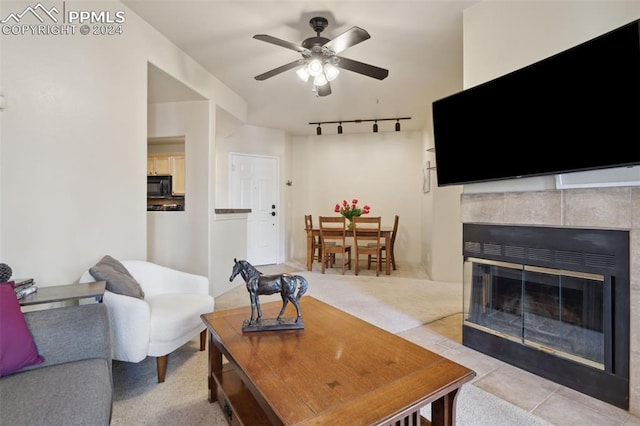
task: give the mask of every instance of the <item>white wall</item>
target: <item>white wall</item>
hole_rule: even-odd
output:
[[[316,222],[319,215],[334,216],[334,204],[357,197],[360,206],[367,204],[371,206],[371,215],[382,216],[383,226],[392,227],[394,215],[399,214],[399,230],[395,245],[396,260],[410,262],[421,262],[421,241],[423,220],[422,203],[422,132],[384,132],[367,134],[331,134],[305,137],[297,136],[292,138],[292,207],[291,248],[292,258],[306,260],[306,235],[304,229],[304,214],[312,214]]]
[[[239,207],[230,205],[228,189],[229,183],[229,159],[230,153],[238,153],[281,158],[284,156],[287,138],[286,134],[283,130],[273,129],[248,125],[244,125],[226,137],[218,137],[216,145],[216,182],[217,190],[215,203],[217,208],[228,208]]]
[[[208,101],[193,101],[156,104],[149,105],[148,114],[148,136],[153,137],[185,136],[185,211],[175,212],[147,212],[147,259],[166,266],[207,276],[209,262],[207,233],[209,217],[208,196],[209,118],[210,114]]]
[[[240,259],[246,259],[247,249],[247,219],[248,213],[214,214],[214,228],[216,239],[212,245],[212,258],[213,272],[210,278],[210,294],[215,297],[245,283],[241,278],[237,278],[232,282],[228,281],[234,265],[234,258]]]
[[[431,125],[431,120],[429,120],[429,127],[424,130],[423,135],[424,160],[423,168],[427,166],[427,160],[433,169],[428,170],[428,192],[423,195],[423,211],[422,256],[421,260],[427,272],[432,280],[457,283],[461,283],[463,278],[461,267],[463,260],[460,244],[462,237],[462,227],[460,211],[460,195],[462,191],[462,186],[452,186],[438,187],[434,146]]]
[[[0,36],[2,56],[0,85],[7,100],[7,107],[2,113],[0,175],[0,260],[13,268],[14,276],[33,277],[43,286],[71,283],[106,253],[119,258],[146,259],[146,200],[147,66],[149,61],[242,120],[246,119],[247,104],[145,22],[119,2],[67,2],[67,9],[126,11],[123,35],[114,36],[73,35],[43,36],[21,35]],[[20,12],[33,2],[5,2],[0,3],[0,16]],[[215,132],[215,115],[212,111],[209,120],[209,141],[213,144]],[[214,166],[211,155],[206,173]]]
[[[279,246],[278,259],[280,263],[287,260],[287,248],[286,237],[287,225],[290,221],[289,211],[291,189],[284,184],[291,177],[287,177],[289,160],[289,151],[290,137],[282,130],[245,125],[226,137],[218,137],[216,144],[216,172],[215,183],[217,192],[216,193],[215,208],[229,208],[240,207],[230,205],[228,190],[229,186],[229,159],[230,153],[237,153],[278,158],[279,165],[278,191],[280,202],[278,209]]]
[[[462,257],[459,243],[462,237],[462,229],[460,217],[460,205],[459,198],[462,191],[462,186],[456,186],[438,187],[436,169],[429,170],[430,191],[422,196],[423,210],[423,229],[421,241],[422,253],[421,259],[431,279],[441,281],[456,283],[462,283],[462,274],[460,268]],[[463,60],[462,15],[452,23],[459,26],[460,30],[458,44],[454,47],[458,62],[448,70],[446,78],[439,82],[439,92],[432,94],[432,99],[426,100],[427,119],[423,132],[423,150],[422,154],[423,162],[429,161],[431,167],[437,167],[435,156],[433,139],[432,102],[436,100],[463,90]]]
[[[464,87],[469,88],[528,65],[555,54],[640,18],[640,1],[593,1],[585,2],[563,1],[545,1],[499,2],[485,1],[464,10]],[[556,189],[555,176],[544,176],[523,179],[465,185],[464,193],[522,191]],[[603,176],[604,181],[610,181],[610,171],[590,171],[590,180],[597,180],[597,176]],[[618,174],[628,174],[627,169],[617,169]],[[602,146],[595,149],[606,149],[606,140]]]

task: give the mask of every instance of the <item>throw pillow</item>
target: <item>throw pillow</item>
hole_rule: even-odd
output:
[[[106,289],[114,293],[142,299],[144,298],[144,293],[140,285],[120,262],[109,255],[105,255],[100,261],[89,270],[90,274],[97,280],[102,280],[106,281]]]
[[[11,374],[27,366],[43,363],[45,359],[39,355],[31,333],[26,322],[13,288],[14,281],[0,284],[0,377]]]

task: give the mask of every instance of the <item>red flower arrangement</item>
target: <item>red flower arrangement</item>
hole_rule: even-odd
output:
[[[343,200],[342,205],[338,203],[335,205],[334,212],[339,213],[346,218],[351,222],[353,217],[362,215],[370,213],[371,206],[365,205],[361,208],[357,207],[358,201],[357,199],[353,199],[350,204],[345,200]]]

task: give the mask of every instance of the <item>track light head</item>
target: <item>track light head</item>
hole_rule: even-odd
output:
[[[338,134],[342,134],[343,132],[343,128],[341,123],[340,122],[337,128],[337,132]]]
[[[401,127],[400,124],[399,120],[398,119],[395,125],[395,131],[398,132],[399,132]]]
[[[319,123],[316,130],[317,135],[321,135],[322,133],[321,127]]]
[[[373,132],[376,133],[378,132],[378,126],[377,121],[375,121],[373,127]]]

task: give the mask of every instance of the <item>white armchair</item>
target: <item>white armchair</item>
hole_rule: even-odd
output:
[[[140,362],[148,356],[157,357],[157,374],[159,383],[165,382],[168,354],[185,344],[200,332],[200,350],[204,350],[206,345],[206,329],[200,317],[201,314],[212,312],[214,308],[214,299],[209,294],[209,280],[205,277],[180,271],[149,262],[136,260],[122,260],[122,264],[139,284],[144,292],[143,299],[105,291],[103,302],[107,306],[112,335],[113,359],[130,362]],[[87,270],[78,281],[82,283],[96,280]]]

